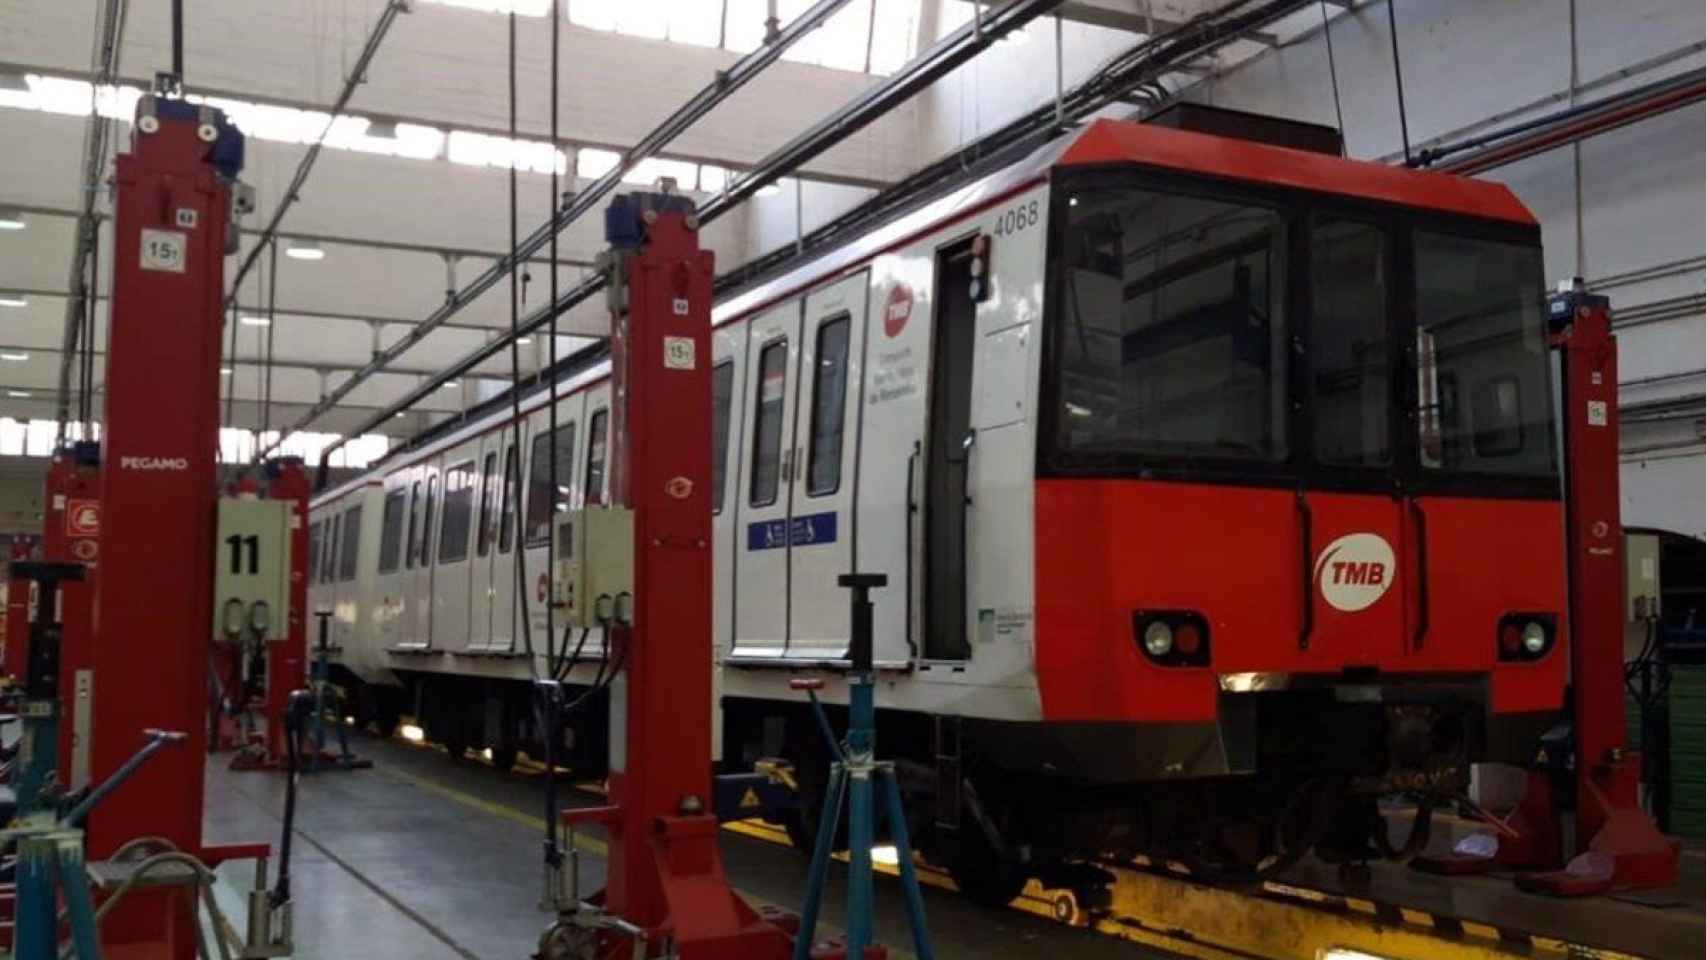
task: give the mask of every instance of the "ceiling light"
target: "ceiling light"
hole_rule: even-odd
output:
[[[12,352],[0,351],[0,360],[15,362],[22,362],[29,360],[29,354],[26,352]]]
[[[459,381],[451,380],[442,384],[442,389],[455,389],[460,386]]]
[[[5,307],[20,308],[28,305],[27,299],[23,294],[7,293],[0,293],[0,307]]]
[[[19,231],[25,229],[27,225],[22,211],[8,208],[0,209],[0,230],[7,231]]]
[[[524,346],[532,343],[532,337],[519,337],[515,340],[515,344]]]
[[[31,396],[30,392],[21,390],[7,390],[7,396],[14,398],[28,398]]]
[[[220,367],[220,374],[228,376],[233,374],[234,372],[233,368],[229,367]]]
[[[270,325],[271,321],[268,317],[255,315],[241,315],[238,320],[242,325],[256,327],[265,327]]]
[[[325,258],[325,250],[316,243],[308,241],[290,241],[285,252],[287,256],[297,260],[310,261],[319,261]]]
[[[403,418],[407,412],[403,411],[399,411],[394,414],[394,418]]]
[[[773,182],[758,189],[755,193],[756,196],[763,197],[775,196],[781,192],[779,186]]]

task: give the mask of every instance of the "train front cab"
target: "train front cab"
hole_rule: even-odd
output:
[[[1094,785],[1221,778],[1261,806],[1329,781],[1335,797],[1403,791],[1438,797],[1462,793],[1473,760],[1525,761],[1561,705],[1566,673],[1564,535],[1538,225],[1504,188],[1225,140],[1111,124],[1081,139],[1055,168],[1049,299],[1042,363],[1036,501],[1036,667],[1044,724],[1005,730],[1003,755],[1035,764],[1034,772]],[[1015,735],[1047,741],[1014,750]]]

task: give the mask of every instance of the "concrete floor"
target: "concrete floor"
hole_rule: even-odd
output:
[[[536,909],[541,882],[542,777],[500,773],[478,762],[454,763],[437,750],[359,737],[353,749],[375,761],[375,769],[302,778],[292,868],[297,958],[361,958],[365,960],[520,960],[530,956],[549,917]],[[1138,960],[1161,956],[1144,948],[1012,911],[982,910],[943,890],[926,887],[926,908],[939,958],[1020,958],[1047,956],[1104,960]],[[208,771],[206,833],[208,841],[279,840],[284,779],[277,774],[229,772],[225,757],[214,757]],[[748,900],[796,909],[805,883],[806,860],[790,848],[726,832],[721,842],[730,879]],[[877,931],[893,957],[912,957],[897,881],[879,876]],[[221,898],[240,919],[239,892],[252,882],[252,867],[245,863],[222,867]],[[844,886],[838,883],[829,895],[824,921],[837,933],[843,920]],[[604,864],[595,856],[582,855],[581,882],[588,893],[601,883]],[[565,801],[590,802],[586,796],[565,795]]]

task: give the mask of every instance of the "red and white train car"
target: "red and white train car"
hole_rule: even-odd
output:
[[[1506,187],[1241,139],[1099,120],[987,176],[951,188],[839,248],[723,300],[715,310],[715,626],[723,763],[789,756],[808,797],[823,779],[821,749],[790,676],[823,675],[835,702],[848,648],[848,600],[834,579],[849,570],[890,575],[874,598],[882,749],[907,763],[922,844],[979,895],[1002,900],[1025,877],[1077,856],[1156,851],[1203,866],[1269,867],[1309,847],[1354,859],[1386,843],[1373,798],[1396,790],[1438,800],[1463,790],[1470,762],[1524,757],[1561,706],[1566,676],[1564,533],[1538,224]],[[519,435],[506,406],[403,452],[315,502],[316,606],[333,608],[346,674],[381,721],[409,711],[453,751],[489,746],[501,764],[539,737],[529,704],[527,650],[545,651],[545,540],[552,513],[607,497],[608,384],[602,359],[586,357],[558,379],[557,490],[551,490],[545,393],[524,395]],[[601,763],[603,708],[594,704],[568,733],[577,763]],[[596,635],[568,683],[591,684],[601,649]]]

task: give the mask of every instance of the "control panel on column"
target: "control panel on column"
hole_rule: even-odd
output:
[[[241,498],[220,499],[215,557],[214,640],[286,640],[289,618],[290,539],[291,505],[290,501]]]
[[[634,512],[624,508],[596,507],[566,512],[558,517],[554,566],[555,602],[564,609],[568,625],[579,628],[599,627],[608,622],[632,624],[634,579]]]

